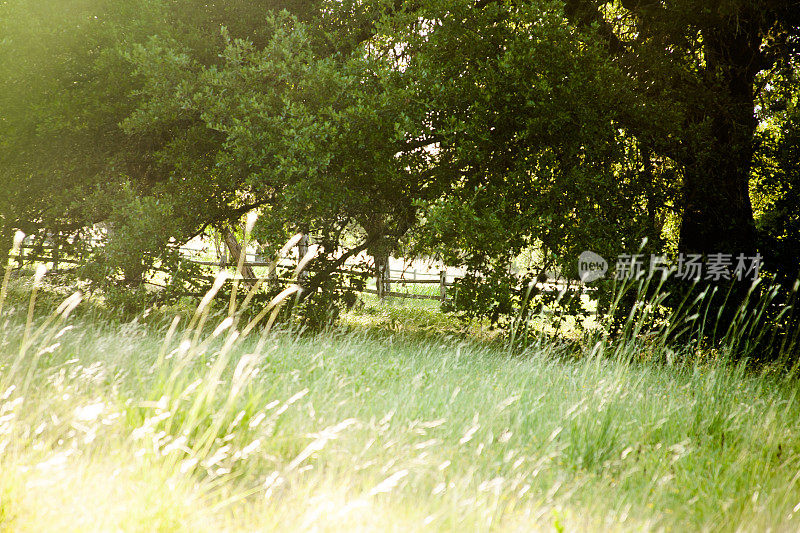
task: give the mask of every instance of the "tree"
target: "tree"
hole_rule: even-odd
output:
[[[249,210],[260,209],[264,212],[255,234],[269,242],[278,242],[297,229],[310,234],[320,247],[314,274],[304,279],[304,298],[315,294],[345,260],[365,250],[377,255],[386,251],[415,223],[415,201],[420,195],[423,169],[429,156],[413,136],[420,111],[406,101],[410,90],[391,61],[373,49],[331,53],[325,33],[286,14],[272,16],[262,31],[272,36],[258,44],[248,39],[234,39],[224,28],[219,38],[219,61],[204,65],[201,55],[173,39],[154,39],[129,54],[143,83],[141,106],[122,123],[128,135],[161,139],[150,160],[161,179],[150,187],[148,194],[171,206],[172,213],[195,233],[210,225],[231,224]],[[358,237],[352,246],[343,248],[345,235]]]
[[[630,121],[625,124],[652,152],[677,162],[681,184],[681,217],[679,247],[682,252],[708,254],[715,252],[755,256],[757,239],[749,190],[758,122],[755,105],[774,73],[793,69],[791,59],[797,54],[800,31],[800,5],[790,0],[761,2],[746,0],[731,0],[711,2],[628,0],[611,3],[586,0],[569,0],[565,7],[571,21],[579,27],[593,27],[606,48],[609,60],[619,65],[635,83],[637,94],[643,98],[654,97],[678,113],[667,131],[654,131],[646,121]]]
[[[16,0],[2,4],[9,36],[0,45],[3,72],[2,151],[2,231],[21,226],[75,229],[106,220],[117,243],[107,247],[108,264],[134,279],[153,265],[168,243],[181,243],[211,227],[228,228],[253,208],[263,212],[255,234],[273,244],[298,230],[310,235],[321,248],[314,275],[305,279],[307,297],[314,299],[344,261],[364,250],[380,259],[401,246],[412,253],[435,253],[470,270],[461,303],[470,305],[468,285],[492,298],[491,286],[504,287],[502,295],[476,308],[473,314],[498,318],[520,306],[528,280],[554,272],[574,279],[576,256],[589,248],[608,258],[637,249],[646,237],[646,252],[661,253],[672,244],[682,252],[755,254],[757,239],[748,189],[756,138],[755,102],[772,81],[792,70],[800,17],[791,2],[734,0],[715,3],[587,0],[508,2],[485,0],[188,2],[141,0],[132,8],[97,0],[70,3],[63,28],[50,20],[61,7]],[[533,250],[538,263],[530,273],[512,273],[511,262],[523,250]],[[63,52],[51,59],[46,50],[26,45],[42,36]],[[42,201],[50,187],[58,190],[51,201]],[[670,233],[669,220],[677,220],[678,235]]]
[[[272,243],[297,229],[311,233],[322,247],[322,274],[307,281],[311,295],[344,259],[339,248],[342,234],[362,236],[348,257],[366,248],[384,249],[406,231],[414,219],[412,168],[418,166],[421,155],[403,152],[409,107],[388,92],[405,90],[384,58],[366,52],[365,41],[376,32],[376,20],[390,3],[258,2],[183,2],[147,0],[122,6],[102,0],[35,3],[17,0],[1,5],[4,39],[0,45],[2,68],[2,204],[0,208],[0,238],[16,229],[78,232],[99,222],[107,224],[109,241],[95,263],[95,275],[112,281],[119,270],[130,283],[164,258],[164,252],[213,226],[229,227],[250,209],[261,208],[266,214],[258,231]],[[286,8],[293,13],[275,16],[274,11]]]
[[[663,222],[675,214],[678,218],[677,252],[755,256],[757,240],[749,191],[757,123],[755,103],[776,72],[791,70],[800,31],[800,9],[792,2],[676,2],[570,0],[565,3],[446,2],[429,4],[430,30],[413,39],[411,69],[419,67],[430,81],[421,91],[436,96],[431,122],[441,140],[437,166],[454,196],[434,204],[428,215],[429,242],[456,243],[443,251],[483,272],[507,268],[510,257],[527,245],[539,246],[542,267],[573,262],[580,250],[592,248],[614,257],[617,251],[635,252],[642,237],[650,238],[649,251],[662,252],[669,236]],[[740,282],[728,299],[728,312],[735,310],[750,288]]]
[[[165,27],[157,15],[158,3],[145,0],[123,3],[101,0],[40,1],[13,0],[0,5],[0,119],[0,250],[6,250],[14,228],[31,234],[45,227],[48,231],[75,232],[109,216],[117,192],[132,170],[130,153],[139,149],[118,127],[119,122],[133,110],[136,101],[130,94],[136,87],[130,66],[118,49]]]
[[[561,3],[551,2],[517,4],[460,2],[428,3],[419,16],[429,21],[422,31],[413,19],[396,38],[408,56],[407,74],[417,88],[415,96],[427,109],[425,137],[437,140],[428,188],[436,193],[424,207],[422,222],[412,235],[418,250],[437,253],[451,264],[466,265],[471,274],[460,289],[462,311],[471,316],[488,316],[495,320],[516,313],[532,279],[554,273],[575,279],[577,256],[588,248],[610,258],[625,250],[638,249],[644,237],[649,239],[648,251],[661,249],[663,220],[675,193],[673,163],[652,157],[624,123],[655,108],[650,101],[640,101],[624,71],[611,61],[593,33],[579,30],[566,19]],[[534,249],[538,261],[533,272],[514,274],[510,269],[511,261],[525,249]],[[647,119],[657,125],[670,121],[669,113],[657,113]]]

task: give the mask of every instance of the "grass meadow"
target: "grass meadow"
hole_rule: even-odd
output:
[[[724,354],[711,352],[666,353],[665,346],[603,338],[571,342],[547,340],[513,352],[491,339],[456,334],[454,325],[430,308],[375,301],[345,317],[345,326],[312,336],[240,324],[227,303],[210,298],[191,317],[123,323],[94,315],[74,298],[54,310],[28,287],[17,286],[5,304],[0,325],[0,531],[794,531],[800,530],[800,411],[797,379],[766,370],[756,373],[726,362]]]

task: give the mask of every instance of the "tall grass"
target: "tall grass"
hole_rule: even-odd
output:
[[[620,358],[623,354],[637,355],[643,348],[658,360],[672,362],[691,362],[695,355],[716,352],[716,357],[729,363],[757,361],[771,363],[774,367],[790,368],[792,376],[797,373],[800,362],[800,327],[791,332],[785,329],[797,323],[799,279],[790,290],[775,284],[765,286],[761,280],[721,283],[717,286],[695,282],[690,285],[667,284],[668,275],[656,277],[625,278],[614,282],[610,303],[603,313],[597,313],[590,328],[582,330],[585,341],[600,343],[604,351]],[[574,289],[561,291],[553,305],[536,313],[519,313],[511,324],[509,346],[527,345],[541,340],[541,324],[552,320],[563,321],[567,319],[565,308],[559,305],[561,299],[575,296]],[[523,309],[531,292],[532,284],[523,302]],[[680,290],[680,299],[669,292]],[[743,296],[732,297],[733,291],[739,291]]]
[[[188,322],[174,320],[159,329],[135,324],[115,325],[69,318],[78,296],[49,315],[35,319],[35,297],[20,309],[8,309],[0,321],[0,529],[27,531],[70,530],[212,531],[227,530],[601,530],[797,530],[800,507],[800,412],[797,382],[783,374],[753,372],[689,345],[681,351],[657,338],[640,341],[653,323],[641,309],[622,337],[597,336],[580,345],[543,341],[513,353],[464,340],[411,341],[398,334],[381,337],[330,332],[312,337],[275,331],[270,320],[281,303],[298,289],[291,286],[246,324],[238,320],[251,295],[219,302],[213,297],[226,280],[221,276]]]

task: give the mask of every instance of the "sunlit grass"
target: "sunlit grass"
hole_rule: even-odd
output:
[[[204,333],[176,331],[165,344],[166,331],[136,324],[116,325],[82,319],[52,325],[54,332],[41,332],[11,375],[25,331],[24,305],[4,320],[0,372],[0,523],[11,531],[76,530],[388,530],[655,530],[795,530],[800,493],[800,416],[795,382],[713,362],[658,367],[640,362],[653,354],[616,353],[610,342],[570,347],[549,343],[515,355],[486,345],[456,340],[415,340],[398,336],[329,333],[309,338],[280,332],[238,339],[224,326],[229,302],[210,303]],[[29,328],[36,333],[44,317]]]
[[[461,327],[431,307],[370,302],[345,316],[345,327],[312,336],[271,329],[277,310],[298,288],[291,285],[258,313],[242,313],[254,292],[215,299],[228,276],[220,274],[210,292],[188,316],[148,324],[107,321],[86,312],[71,318],[81,299],[76,293],[58,306],[40,290],[43,271],[25,288],[13,285],[0,325],[0,531],[175,531],[266,530],[373,531],[454,530],[479,531],[798,530],[796,514],[800,509],[800,387],[793,376],[765,370],[758,375],[728,361],[724,344],[717,352],[666,344],[666,334],[651,335],[645,314],[633,316],[616,339],[602,335],[566,342],[543,336],[526,347],[462,335]],[[0,301],[8,294],[4,281]],[[28,302],[17,297],[27,290]]]

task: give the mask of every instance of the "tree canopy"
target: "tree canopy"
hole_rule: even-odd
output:
[[[9,0],[0,6],[0,239],[15,228],[77,231],[103,221],[112,228],[108,260],[127,272],[145,272],[167,243],[181,243],[211,227],[231,227],[249,210],[263,212],[255,235],[274,245],[296,230],[311,234],[322,250],[306,294],[318,293],[341,262],[364,250],[379,259],[398,249],[408,254],[436,254],[450,264],[468,268],[460,309],[468,310],[481,284],[488,286],[494,301],[472,307],[473,316],[508,314],[519,304],[524,280],[554,272],[574,278],[577,255],[590,249],[610,258],[639,248],[646,237],[646,252],[754,254],[762,249],[774,268],[787,273],[789,243],[796,242],[797,225],[792,221],[796,90],[795,75],[800,11],[793,1],[654,2],[645,0],[500,2],[481,0],[196,2],[192,0],[139,0],[122,4],[100,0],[47,1]],[[532,272],[512,273],[509,264],[525,249],[537,258]],[[753,209],[756,184],[770,184],[771,195]]]

